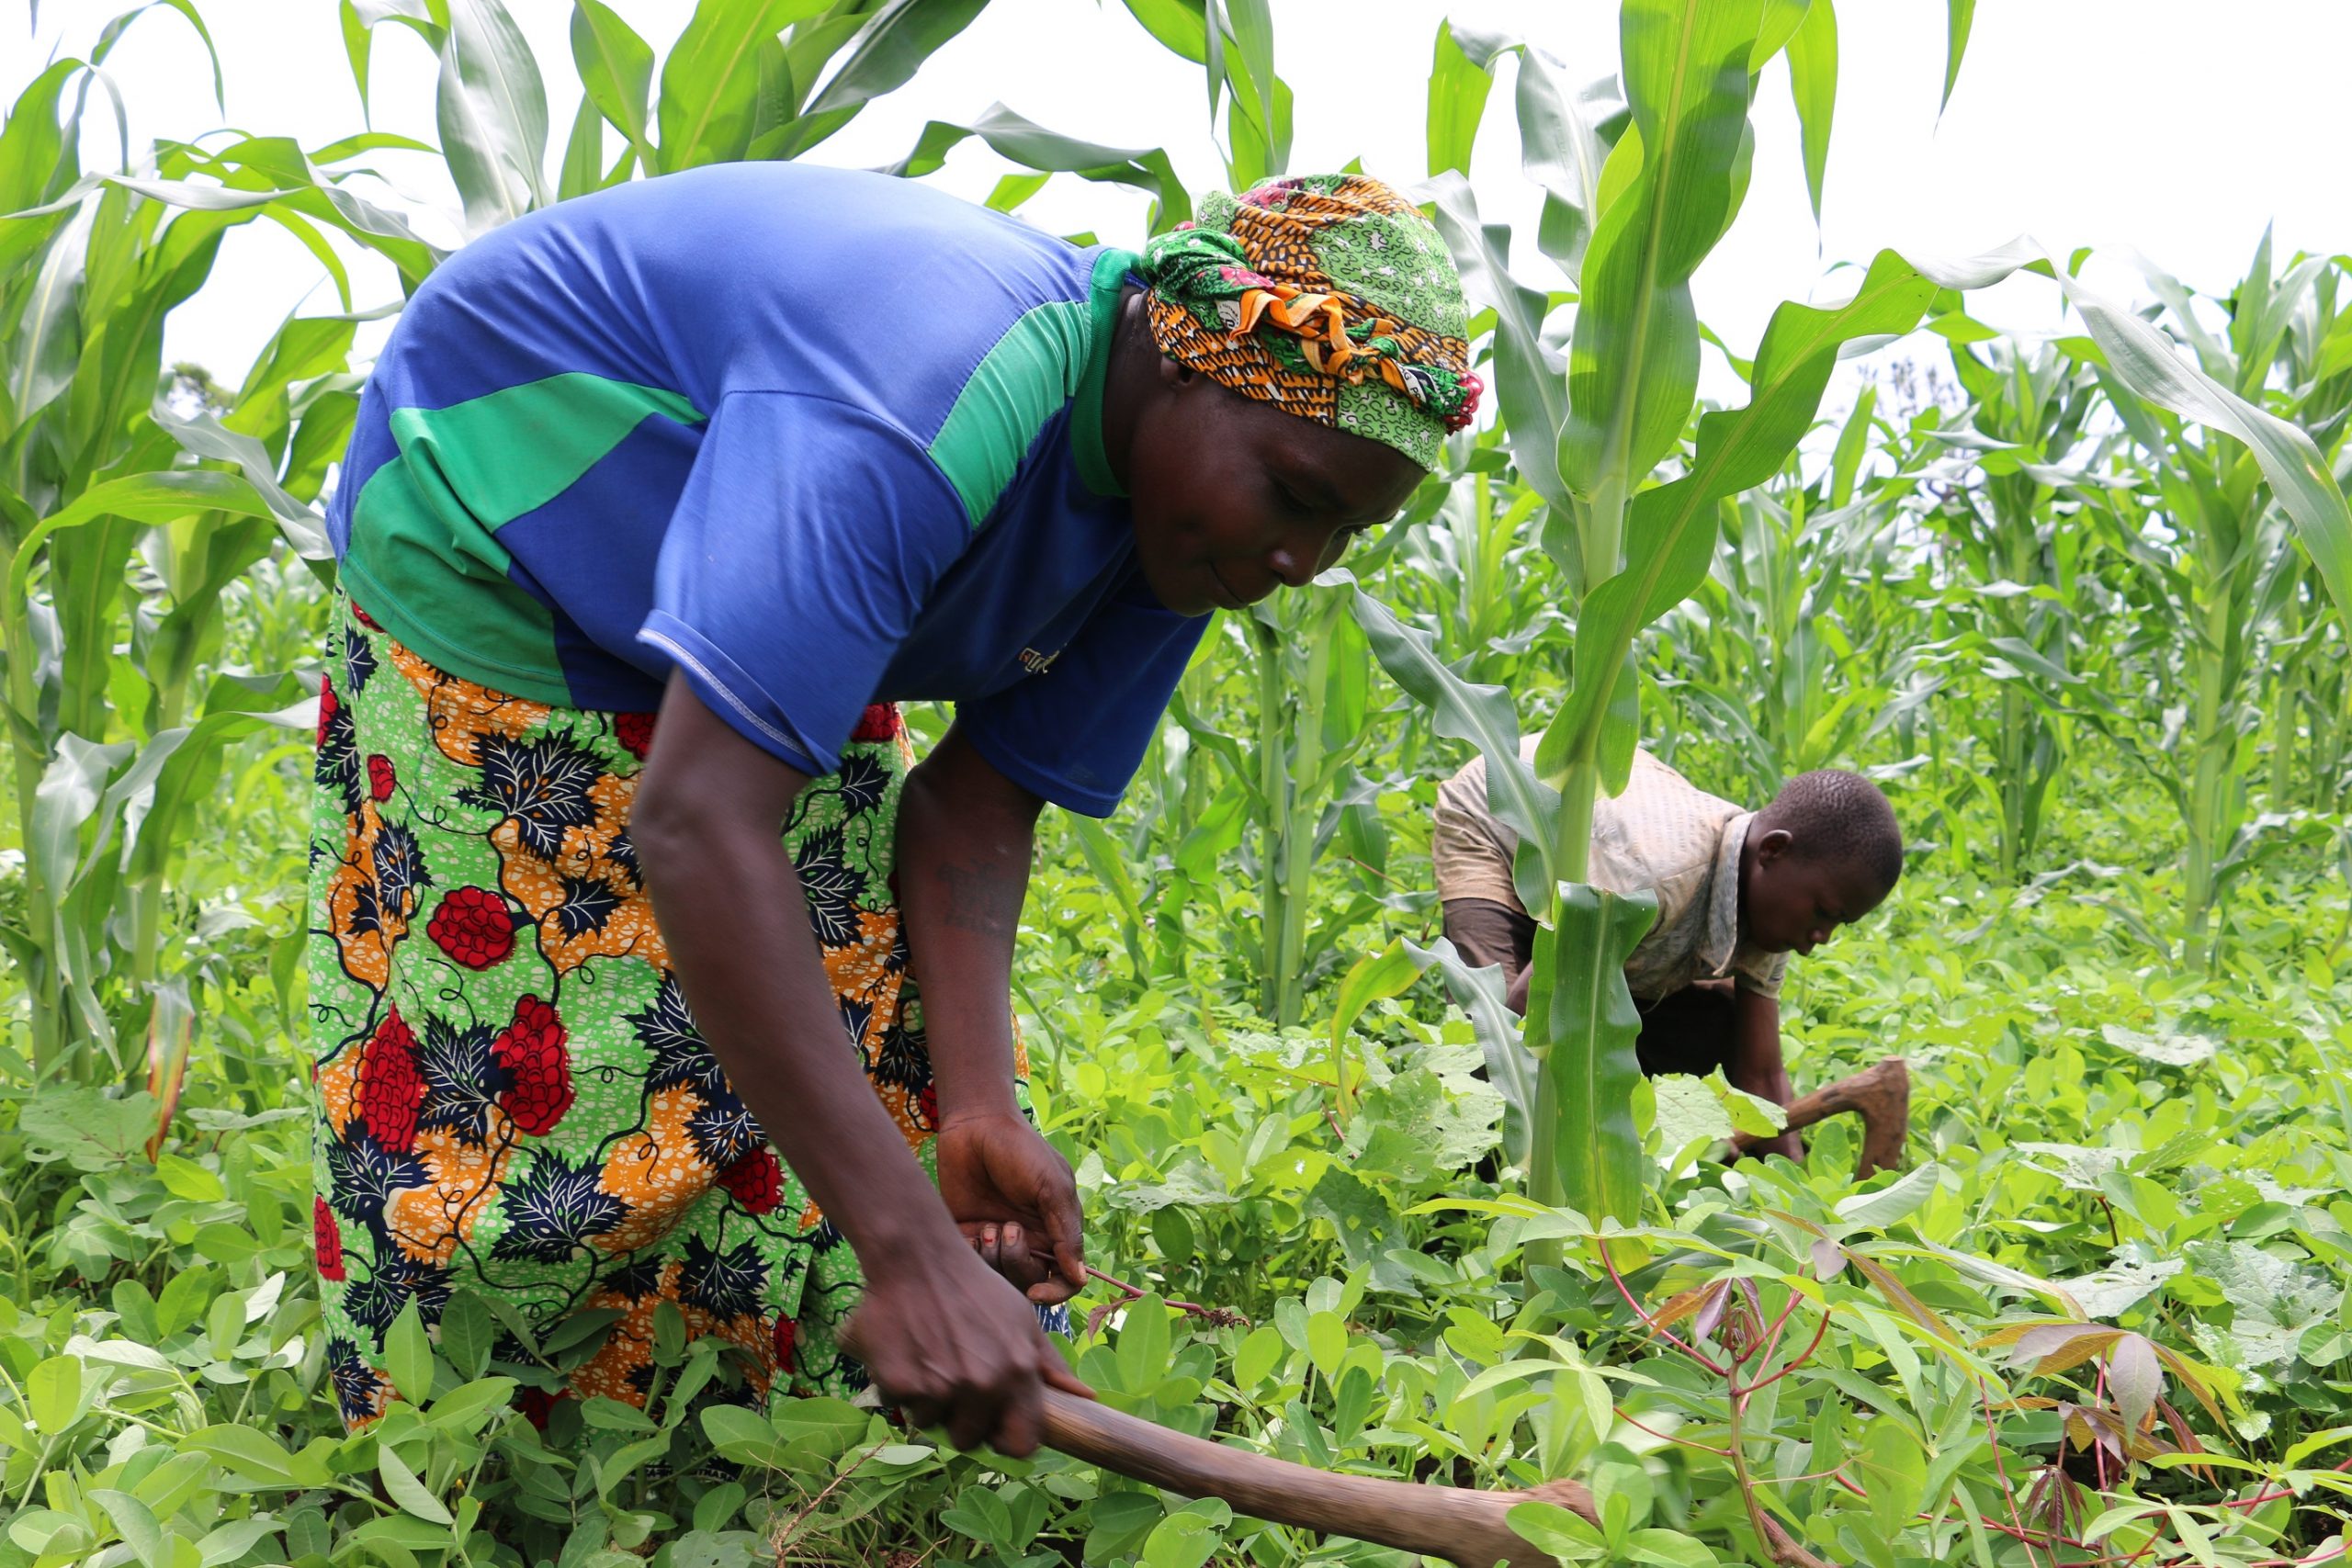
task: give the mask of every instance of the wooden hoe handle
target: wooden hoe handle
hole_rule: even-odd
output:
[[[1865,1125],[1857,1179],[1901,1167],[1909,1128],[1910,1079],[1905,1060],[1895,1057],[1883,1060],[1874,1066],[1803,1096],[1788,1107],[1785,1132],[1795,1132],[1843,1111],[1858,1111]],[[1741,1154],[1769,1138],[1739,1134],[1732,1142]]]
[[[1187,1436],[1049,1387],[1046,1392],[1046,1441],[1058,1450],[1136,1480],[1191,1497],[1219,1497],[1239,1515],[1444,1558],[1467,1568],[1491,1568],[1499,1561],[1514,1568],[1555,1568],[1555,1560],[1510,1530],[1504,1517],[1510,1506],[1532,1499],[1552,1502],[1593,1517],[1590,1493],[1576,1482],[1552,1482],[1533,1492],[1491,1492],[1335,1473]]]

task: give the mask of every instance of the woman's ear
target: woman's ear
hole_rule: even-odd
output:
[[[1162,383],[1173,387],[1189,387],[1195,381],[1197,373],[1190,367],[1162,354],[1158,360],[1158,373]]]
[[[1764,864],[1770,864],[1783,857],[1794,844],[1793,837],[1787,829],[1774,829],[1766,832],[1755,840],[1758,863]]]

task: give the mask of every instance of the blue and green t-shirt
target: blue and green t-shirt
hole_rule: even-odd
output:
[[[1041,797],[1097,816],[1113,810],[1206,622],[1161,606],[1138,575],[1127,502],[1109,471],[1100,430],[1101,391],[1128,253],[1075,247],[1012,219],[890,176],[783,164],[721,165],[618,187],[518,220],[457,253],[416,291],[370,378],[328,523],[348,592],[391,633],[450,672],[526,699],[589,709],[650,710],[673,668],[741,735],[799,770],[828,773],[868,703],[946,699],[981,755]]]

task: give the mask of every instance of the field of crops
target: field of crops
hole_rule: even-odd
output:
[[[1759,343],[1713,346],[1746,383],[1720,407],[1698,396],[1707,302],[1690,284],[1747,191],[1752,99],[1793,89],[1816,212],[1830,163],[1838,39],[1830,0],[1624,0],[1620,68],[1589,85],[1521,39],[1441,27],[1428,60],[1426,168],[1407,169],[1464,271],[1489,405],[1407,508],[1312,586],[1218,616],[1115,818],[1047,814],[1013,974],[1038,1122],[1076,1168],[1096,1280],[1072,1312],[1075,1369],[1114,1408],[1319,1469],[1503,1491],[1573,1478],[1593,1506],[1521,1506],[1511,1527],[1565,1563],[2283,1568],[2340,1561],[2352,1536],[2352,720],[2351,260],[2255,249],[2239,278],[2205,293],[2150,267],[2128,299],[2085,288],[2079,254],[1857,258],[1847,304],[1783,307]],[[398,1403],[356,1436],[339,1418],[317,1290],[334,1221],[313,1197],[303,967],[309,797],[334,565],[320,516],[368,369],[345,257],[370,253],[413,288],[444,258],[374,161],[443,160],[471,231],[600,186],[722,161],[808,154],[972,21],[982,0],[704,0],[650,39],[595,0],[571,7],[579,106],[556,104],[501,0],[340,0],[349,70],[365,96],[373,46],[404,28],[438,53],[437,149],[367,127],[308,148],[254,124],[85,162],[119,25],[98,17],[12,107],[0,149],[0,512],[8,808],[0,828],[0,1565],[475,1564],[1409,1564],[1410,1554],[1254,1520],[1062,1458],[963,1453],[858,1404],[752,1399],[734,1348],[661,1312],[645,1406],[551,1396],[620,1314],[592,1310],[536,1338],[500,1299],[413,1296],[385,1337]],[[1809,1128],[1804,1164],[1719,1157],[1778,1114],[1721,1079],[1641,1078],[1621,966],[1647,908],[1585,886],[1593,803],[1623,787],[1637,742],[1711,791],[1756,805],[1806,769],[1863,769],[1894,800],[1909,852],[1883,911],[1793,967],[1781,1006],[1800,1089],[1904,1057],[1914,1090],[1902,1168],[1857,1179],[1860,1128],[1843,1118]],[[1480,751],[1542,925],[1527,1024],[1442,942],[1429,851],[1435,785]],[[1154,39],[1197,66],[1233,188],[1289,168],[1293,39],[1269,0],[1125,0]],[[165,317],[205,310],[223,235],[256,222],[293,234],[332,277],[248,367],[167,363]],[[974,137],[1007,170],[990,204],[1017,209],[1052,178],[1133,186],[1165,230],[1192,211],[1165,152],[1090,144],[1000,110],[970,127],[934,122],[895,173],[921,178]],[[1480,128],[1515,127],[1543,219],[1513,241],[1492,214],[1529,200],[1466,178]],[[2029,339],[1982,323],[1968,295],[2023,270],[2064,325]],[[130,22],[210,49],[198,4],[167,0]],[[1947,85],[1964,73],[1973,0],[1951,0]]]

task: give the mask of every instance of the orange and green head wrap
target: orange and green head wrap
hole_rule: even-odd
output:
[[[1238,393],[1388,445],[1433,470],[1443,434],[1469,424],[1483,388],[1468,367],[1464,295],[1456,270],[1434,226],[1385,184],[1363,175],[1275,178],[1236,197],[1218,193],[1203,200],[1196,221],[1150,241],[1138,267],[1148,288],[1148,317],[1159,352]]]

